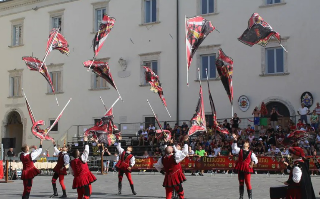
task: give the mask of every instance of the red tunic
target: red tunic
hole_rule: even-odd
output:
[[[87,163],[84,163],[78,158],[71,161],[70,165],[72,169],[74,174],[74,178],[72,188],[75,189],[83,187],[83,186],[88,185],[96,181],[96,177],[92,174],[88,167]]]
[[[128,154],[124,151],[121,155],[121,156],[117,164],[116,163],[116,168],[119,170],[126,172],[132,172],[128,170],[128,167],[130,167],[130,160],[133,156],[132,154]]]
[[[61,151],[58,155],[58,160],[56,165],[53,170],[56,173],[60,175],[67,175],[67,171],[65,167],[64,166],[64,155],[65,155],[67,154],[63,154]],[[60,169],[63,168],[62,170]]]
[[[40,171],[35,167],[31,157],[31,153],[25,156],[23,153],[21,153],[20,158],[20,159],[23,164],[23,169],[21,177],[22,180],[32,179],[39,174],[40,174]]]
[[[302,199],[302,197],[300,183],[297,183],[293,182],[293,168],[292,168],[289,175],[289,180],[287,181],[292,181],[292,184],[291,182],[287,191],[286,199]],[[294,163],[296,166],[297,162],[297,161],[295,161]]]
[[[244,157],[243,149],[241,149],[239,153],[238,161],[237,162],[234,170],[238,172],[253,173],[253,168],[251,168],[249,167],[251,160],[252,151],[249,151],[248,155],[246,156],[248,157]]]
[[[174,156],[175,155],[169,155],[171,156],[166,156],[162,157],[162,162],[165,173],[165,178],[163,184],[164,187],[174,187],[179,185],[185,181],[186,181],[185,175],[183,174],[182,169],[180,163],[176,163]]]

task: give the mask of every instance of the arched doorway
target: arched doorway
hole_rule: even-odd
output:
[[[272,108],[275,108],[278,112],[279,114],[283,116],[284,117],[278,117],[278,125],[282,125],[281,126],[286,128],[289,124],[290,118],[290,112],[287,106],[284,104],[278,101],[271,101],[266,104],[266,105],[269,115],[270,115]]]
[[[13,148],[16,155],[17,154],[20,152],[20,147],[22,146],[23,136],[23,125],[22,120],[20,114],[16,111],[11,111],[11,112],[7,114],[7,116],[5,126],[5,130],[2,137],[2,143],[4,144],[5,150],[5,154],[4,154],[6,157],[6,153],[8,150],[8,148]]]

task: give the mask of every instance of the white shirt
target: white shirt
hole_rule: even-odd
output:
[[[188,155],[194,155],[194,151],[192,150],[188,152]]]
[[[319,140],[320,142],[320,136],[318,134],[316,138],[318,142]]]
[[[218,156],[221,151],[221,148],[219,147],[217,148],[212,149],[214,150],[214,156]]]
[[[175,152],[174,154],[175,156],[175,160],[177,164],[181,162],[186,156],[187,158],[188,152],[188,146],[186,143],[182,149],[182,151],[178,150],[174,145],[173,148]],[[163,157],[159,158],[157,163],[153,166],[160,172],[164,166],[163,166],[162,162],[162,158]]]
[[[31,159],[34,160],[41,154],[42,150],[42,148],[39,148],[37,149],[32,152],[31,153]],[[30,154],[29,151],[28,153],[25,153],[22,155],[26,156]]]
[[[240,150],[240,149],[241,148],[237,147],[237,143],[233,143],[232,146],[232,153],[235,154],[239,154]],[[255,163],[253,164],[258,164],[258,160],[255,154],[252,152],[251,156],[251,160]]]
[[[116,147],[119,153],[119,158],[121,156],[124,151],[123,147],[122,149],[121,147],[121,143],[117,143]],[[135,158],[133,155],[132,158],[130,160],[130,167],[133,167],[135,164]],[[125,152],[128,153],[128,152],[129,151]]]
[[[145,131],[140,134],[145,138],[149,137],[148,136],[148,132]]]
[[[295,183],[299,183],[301,179],[302,173],[301,169],[297,166],[294,166],[293,171],[293,176],[292,178]],[[300,159],[294,160],[293,161],[293,162],[297,161],[297,160],[302,160]]]
[[[272,153],[277,154],[281,152],[279,149],[280,148],[274,148],[276,149],[271,148],[267,150],[269,151],[267,152],[274,152]]]
[[[307,115],[307,113],[309,109],[307,107],[301,108],[303,107],[299,108],[299,111],[300,115]]]
[[[289,155],[289,153],[288,148],[286,151],[282,152],[281,151],[281,155]]]
[[[149,131],[150,130],[152,129],[153,130],[155,130],[155,129],[154,125],[153,127],[149,127]]]

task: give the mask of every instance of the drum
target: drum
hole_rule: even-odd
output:
[[[285,198],[286,196],[288,187],[286,186],[279,186],[277,187],[270,187],[270,198],[272,199],[276,199]]]

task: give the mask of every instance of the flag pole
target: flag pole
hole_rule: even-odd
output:
[[[106,111],[107,110],[108,110],[101,96],[100,97],[101,100],[103,105],[104,105]]]
[[[56,102],[59,107],[59,104],[55,91],[54,94],[56,101]]]
[[[200,69],[198,67],[198,74],[200,86],[201,86],[201,80],[200,73]]]
[[[119,101],[120,97],[117,98],[117,99],[111,106],[107,111],[105,115],[113,108],[115,104]]]
[[[213,119],[214,131],[215,134],[216,132],[217,124],[215,122],[217,121],[213,118],[217,117],[215,116],[216,114],[217,113],[213,112],[213,109],[212,112],[213,116],[212,114]],[[206,67],[206,70],[207,82],[209,95],[211,95],[210,89],[209,86],[209,79],[208,74],[208,70]]]
[[[55,34],[54,38],[53,38],[49,47],[47,50],[41,65],[39,69],[39,72],[45,62],[47,57],[49,54],[50,50],[52,47],[53,43],[56,38],[60,28],[59,27]]]
[[[71,97],[65,106],[60,113],[56,119],[53,124],[55,124],[60,118],[60,117],[70,102],[71,102],[72,98]],[[44,136],[45,138],[47,134],[51,131],[54,126],[55,125],[51,125],[51,126],[48,130]]]
[[[167,107],[165,106],[167,112],[170,117],[171,117],[170,113]]]
[[[186,48],[186,56],[187,70],[187,85],[189,88],[189,83],[188,79],[190,78],[188,78],[189,70],[188,62],[187,51],[187,46]],[[185,14],[185,31],[186,45],[187,45],[187,25],[186,27],[187,23],[187,18]]]
[[[284,51],[288,53],[288,52],[284,46],[280,43],[280,45],[283,49]]]
[[[91,67],[93,64],[95,60],[95,55],[92,60],[92,62],[88,69],[87,68],[87,72],[89,72],[91,68]]]
[[[163,131],[162,127],[159,121],[158,120],[156,115],[148,99],[147,100],[147,101],[152,111],[156,121],[157,121],[159,127],[161,131]]]
[[[215,30],[219,33],[221,32],[219,30],[215,28]]]
[[[29,105],[30,110],[33,117],[36,122],[36,120],[32,110],[27,98],[23,88],[22,89],[22,90],[24,97]]]

